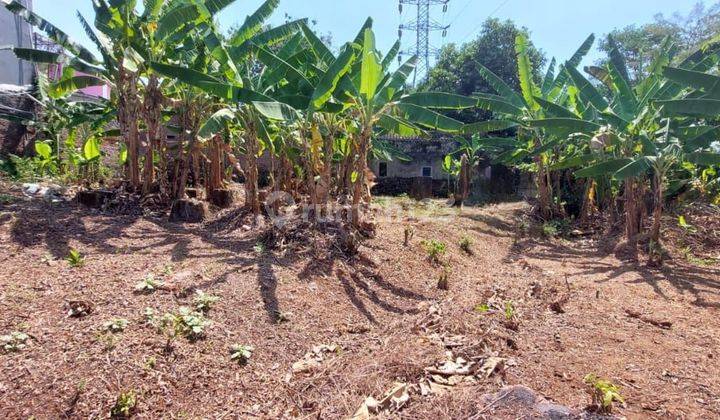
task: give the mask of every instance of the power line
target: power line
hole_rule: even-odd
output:
[[[503,2],[490,13],[486,19],[487,19],[491,18],[505,6],[511,1],[509,0],[504,0]],[[464,42],[468,37],[472,35],[481,27],[485,24],[485,21],[481,21],[481,23],[474,27],[466,36],[461,39],[460,43]]]
[[[466,9],[470,5],[473,0],[468,0],[465,4],[450,22],[448,26],[452,26]]]

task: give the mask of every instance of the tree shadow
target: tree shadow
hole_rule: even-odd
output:
[[[232,274],[257,266],[256,285],[270,323],[277,323],[282,312],[281,303],[277,293],[278,283],[276,266],[292,266],[301,260],[308,260],[298,274],[299,279],[320,275],[336,278],[349,300],[363,316],[373,323],[377,323],[377,319],[370,307],[394,314],[411,314],[419,312],[414,305],[404,305],[399,302],[426,301],[430,299],[420,293],[402,287],[386,279],[371,260],[364,255],[348,256],[335,245],[331,230],[321,232],[325,237],[322,243],[322,257],[318,257],[319,245],[307,239],[313,235],[294,234],[303,242],[298,244],[299,252],[290,252],[280,256],[271,251],[257,252],[254,248],[262,232],[256,232],[238,237],[231,230],[207,229],[201,225],[180,225],[155,217],[141,218],[151,224],[135,225],[141,216],[111,216],[93,213],[72,203],[53,205],[34,200],[14,210],[15,219],[10,229],[12,241],[22,247],[43,246],[56,258],[64,258],[69,254],[71,240],[90,248],[84,252],[102,254],[133,253],[151,255],[167,252],[172,262],[178,263],[189,260],[212,259],[214,263],[224,264],[228,266],[223,274],[188,285],[180,293],[180,297],[227,282]],[[209,247],[211,251],[197,252],[191,245],[198,240]],[[117,243],[121,239],[129,244]]]
[[[582,277],[600,277],[594,281],[601,284],[619,280],[626,284],[648,284],[657,296],[665,300],[670,300],[664,285],[668,285],[677,292],[681,294],[689,293],[693,298],[693,305],[706,308],[720,308],[720,269],[696,266],[679,260],[670,260],[661,268],[651,268],[640,262],[617,260],[603,261],[606,257],[615,254],[608,245],[618,241],[604,237],[595,242],[583,241],[567,241],[563,243],[533,238],[521,238],[517,240],[503,262],[510,263],[522,257],[543,260],[548,260],[571,264],[578,268],[570,275]],[[718,299],[708,299],[709,295]]]

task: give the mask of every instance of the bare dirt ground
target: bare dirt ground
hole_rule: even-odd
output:
[[[258,230],[241,227],[233,231],[169,224],[163,218],[100,215],[72,204],[49,204],[39,200],[10,200],[0,203],[0,335],[20,330],[31,337],[20,351],[0,354],[0,417],[5,418],[106,418],[121,393],[135,392],[137,418],[350,418],[369,395],[379,399],[397,382],[416,385],[428,379],[427,368],[443,363],[449,354],[480,361],[499,356],[504,366],[484,377],[445,386],[443,395],[412,393],[400,411],[382,414],[392,418],[497,418],[482,396],[509,384],[524,384],[554,402],[581,410],[590,403],[582,377],[593,372],[618,384],[627,403],[615,413],[632,418],[720,418],[720,269],[711,265],[695,266],[678,257],[659,271],[619,260],[602,245],[604,238],[543,239],[523,234],[517,224],[528,208],[520,203],[467,208],[458,214],[436,202],[421,209],[420,217],[380,223],[376,237],[364,243],[358,256],[346,256],[332,242],[322,246],[317,234],[298,235],[282,249],[259,247]],[[192,305],[194,289],[221,297],[206,317],[212,321],[201,341],[177,338],[168,349],[166,338],[144,320],[147,307],[160,314]],[[447,244],[446,267],[430,262],[420,241],[436,239]],[[134,286],[150,273],[167,285],[151,294],[135,294]],[[228,348],[235,343],[255,348],[246,366],[231,361]],[[92,314],[78,318],[68,317],[68,301],[91,302]],[[329,345],[333,351],[318,350],[310,368],[292,370],[317,345]],[[102,325],[116,317],[130,321],[123,332],[105,333]],[[74,269],[64,260],[72,248],[85,256],[84,266]],[[472,238],[472,256],[459,248],[462,237]],[[406,226],[415,228],[408,248],[403,243]],[[438,279],[446,272],[450,290],[439,290]]]

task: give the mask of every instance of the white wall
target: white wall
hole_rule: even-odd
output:
[[[0,46],[5,46],[9,45],[18,47],[33,48],[31,26],[22,19],[9,12],[4,6],[4,3],[0,2]],[[0,84],[26,85],[32,83],[34,67],[31,63],[18,60],[12,51],[0,51]],[[32,8],[32,0],[18,0],[31,10]]]

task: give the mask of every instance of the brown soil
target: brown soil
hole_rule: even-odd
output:
[[[422,210],[428,218],[380,222],[376,237],[363,243],[358,256],[348,257],[321,233],[295,235],[282,250],[258,246],[260,229],[241,224],[233,232],[167,223],[164,219],[136,216],[105,216],[73,204],[4,200],[0,207],[0,335],[22,330],[32,337],[20,352],[0,354],[0,415],[4,418],[73,418],[106,417],[120,393],[132,390],[138,395],[134,414],[142,418],[350,418],[368,396],[379,398],[397,382],[416,383],[425,376],[424,369],[443,361],[448,348],[466,357],[498,356],[507,359],[504,371],[473,384],[456,386],[443,396],[411,395],[410,401],[392,418],[493,418],[482,394],[495,392],[505,384],[523,384],[559,404],[581,409],[591,403],[582,377],[593,372],[620,385],[627,404],[616,412],[629,417],[717,418],[720,414],[720,296],[720,271],[714,266],[694,266],[678,257],[660,271],[618,260],[594,239],[546,240],[522,235],[517,222],[528,209],[522,203],[450,210],[437,203]],[[146,307],[160,314],[191,305],[195,288],[221,297],[207,316],[212,321],[204,339],[193,342],[180,338],[166,349],[166,339],[142,319]],[[310,372],[292,373],[292,365],[319,344],[340,346]],[[420,241],[434,239],[447,243],[446,268],[430,262]],[[151,272],[167,286],[151,294],[134,294],[134,286]],[[228,348],[235,343],[255,347],[246,366],[231,361]],[[130,321],[123,333],[101,334],[103,324],[114,317]],[[69,302],[87,302],[93,311],[85,317],[68,317]],[[85,255],[85,266],[72,269],[64,259],[73,248]],[[462,251],[458,244],[465,235],[472,239],[472,256]],[[449,291],[438,290],[438,279],[448,269]],[[407,248],[403,246],[406,226],[414,226],[414,236]],[[512,301],[512,320],[506,320],[504,307]],[[479,304],[489,304],[489,312],[474,310]]]

